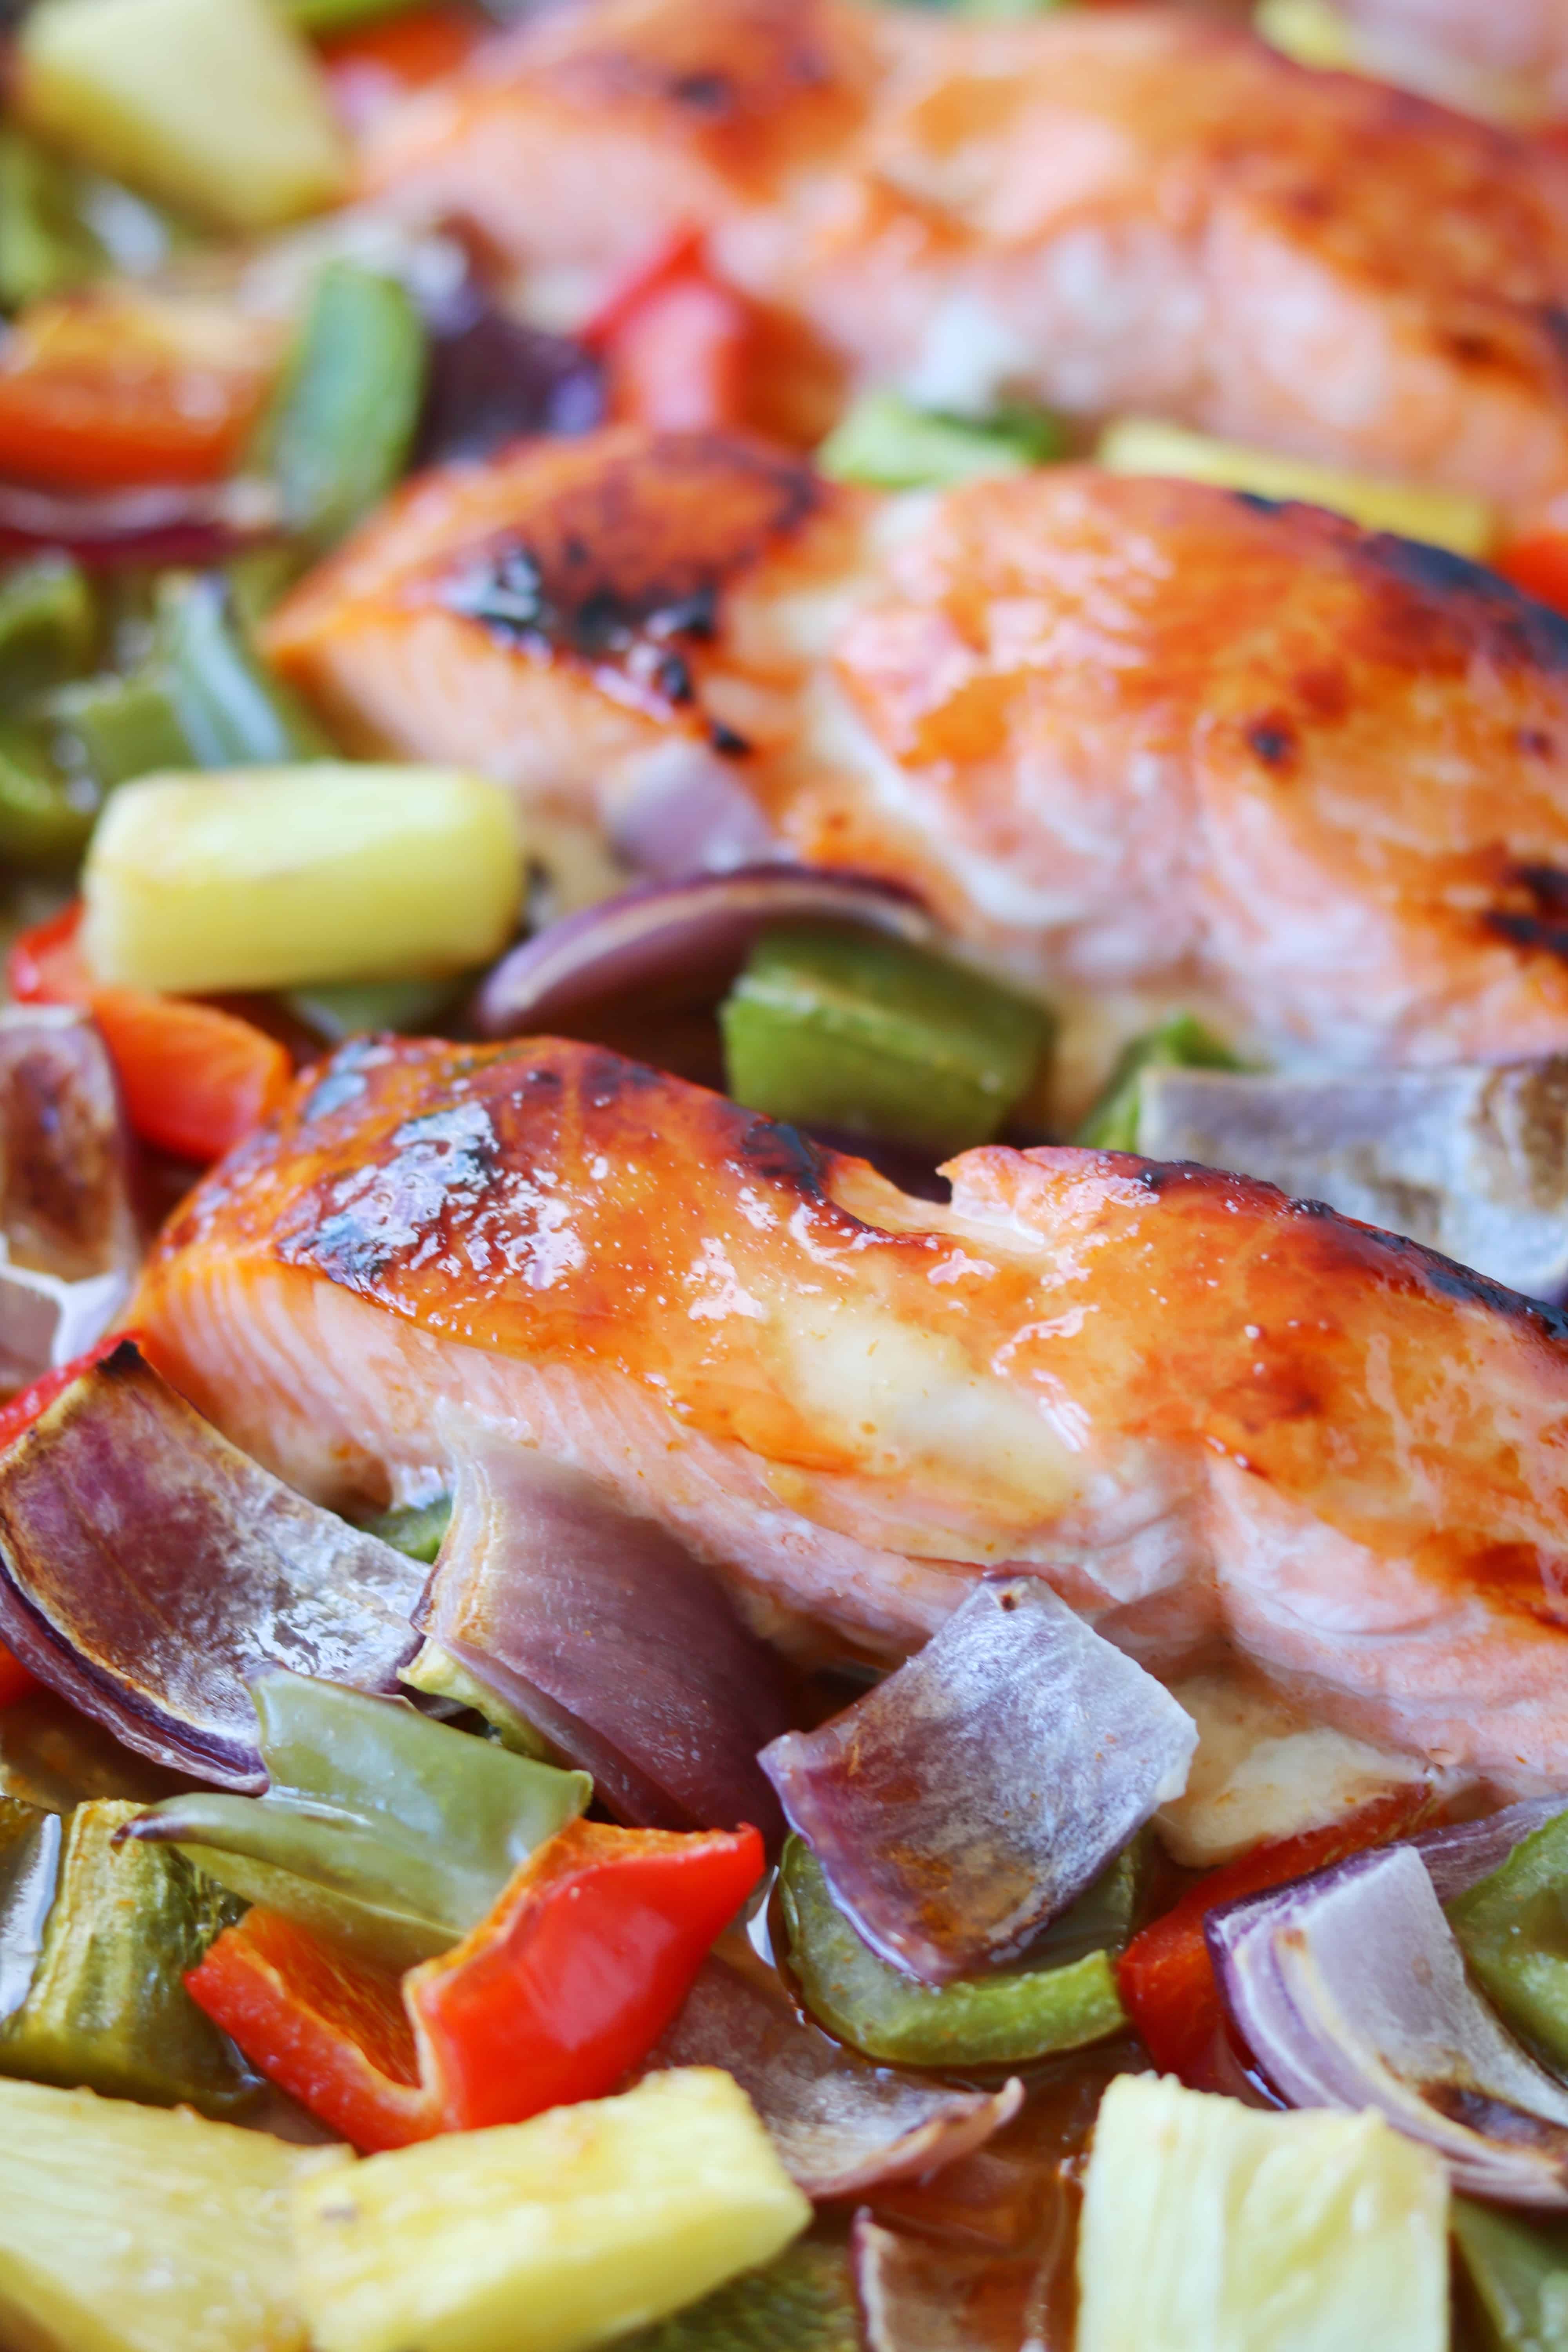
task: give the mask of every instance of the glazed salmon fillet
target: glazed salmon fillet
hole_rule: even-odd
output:
[[[523,269],[557,323],[577,324],[619,279],[679,234],[699,232],[718,274],[806,332],[852,383],[896,381],[931,405],[973,408],[1026,393],[1078,415],[1148,409],[1224,435],[1382,474],[1450,484],[1524,509],[1568,484],[1568,161],[1368,79],[1308,74],[1237,28],[1168,7],[1068,10],[1017,23],[978,23],[823,0],[602,0],[553,10],[377,127],[362,161],[364,194],[423,217],[460,217]]]
[[[1212,1656],[1237,1656],[1324,1719],[1502,1788],[1568,1785],[1568,1322],[1417,1248],[1242,1178],[1072,1149],[978,1149],[953,1162],[951,1208],[909,1199],[874,1172],[715,1096],[595,1047],[544,1039],[494,1047],[361,1041],[300,1081],[286,1110],[200,1187],[158,1247],[132,1315],[162,1368],[233,1438],[309,1495],[337,1505],[438,1490],[468,1448],[512,1440],[586,1472],[720,1569],[763,1626],[829,1652],[895,1657],[928,1635],[986,1568],[1027,1562],[1106,1633],[1167,1676]]]
[[[268,632],[272,658],[353,740],[411,756],[471,761],[515,787],[524,805],[614,837],[648,793],[710,769],[752,797],[770,835],[813,861],[866,868],[914,885],[976,960],[1059,1005],[1068,1084],[1090,1091],[1120,1034],[1181,1002],[1259,1050],[1350,1063],[1515,1059],[1568,1046],[1568,624],[1473,564],[1299,506],[1278,507],[1209,488],[1066,467],[889,501],[820,481],[801,460],[731,436],[650,436],[626,427],[417,480],[279,610]]]

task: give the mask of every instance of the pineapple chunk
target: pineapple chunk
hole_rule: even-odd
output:
[[[509,795],[481,776],[442,769],[322,762],[296,767],[151,776],[122,787],[109,802],[91,843],[84,874],[84,948],[90,970],[100,982],[175,992],[284,988],[314,982],[403,979],[455,972],[493,958],[509,940],[524,887],[522,846]]]
[[[269,0],[53,0],[27,14],[17,43],[19,109],[34,126],[95,165],[229,229],[259,230],[331,202],[344,192],[348,163],[321,77],[306,45]]]
[[[1357,71],[1363,59],[1354,29],[1333,0],[1260,0],[1254,16],[1254,28],[1259,37],[1295,62],[1316,70]]]
[[[775,2254],[810,2221],[811,2206],[785,2174],[748,2100],[730,2075],[713,2068],[658,2073],[621,2095],[546,2112],[523,2124],[451,2136],[301,2179],[293,2199],[301,2294],[317,2352],[574,2352],[661,2317]]]
[[[305,2344],[304,2324],[290,2290],[287,2185],[291,2175],[320,2159],[268,2136],[170,2112],[18,2081],[0,2081],[0,2343],[63,2347],[63,2352],[292,2352]]]
[[[1375,2113],[1264,2113],[1150,2075],[1114,2079],[1100,2105],[1087,2181],[1079,2257],[1079,2352],[1326,2352],[1363,2344],[1380,2352],[1446,2352],[1448,2326],[1447,2178],[1437,2157],[1400,2136]]]
[[[1096,461],[1112,472],[1189,479],[1274,499],[1300,500],[1342,514],[1366,529],[1392,532],[1483,562],[1499,536],[1496,517],[1485,501],[1459,491],[1358,476],[1279,454],[1219,440],[1159,421],[1129,418],[1111,423],[1100,436]]]

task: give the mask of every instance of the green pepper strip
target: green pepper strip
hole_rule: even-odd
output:
[[[796,2242],[762,2269],[745,2273],[675,2315],[618,2340],[623,2352],[858,2352],[862,2341],[847,2252],[843,2246],[807,2239]]]
[[[1056,419],[1044,410],[1014,406],[980,420],[917,407],[894,392],[869,393],[856,402],[819,447],[816,459],[819,469],[833,478],[886,488],[947,486],[981,477],[1011,474],[1030,469],[1060,454],[1063,435]]]
[[[1451,2228],[1470,2303],[1479,2352],[1568,2352],[1568,2222],[1505,2212],[1457,2196],[1451,2206]]]
[[[834,1902],[819,1864],[803,1842],[792,1836],[783,1851],[779,1885],[788,1933],[790,1963],[808,2008],[835,2035],[869,2057],[886,2062],[948,2067],[1022,2063],[1052,2052],[1078,2048],[1123,2031],[1128,2021],[1116,1988],[1114,1954],[1131,1932],[1136,1898],[1137,1859],[1130,1848],[1038,1943],[1020,1968],[935,1989],[923,1986],[879,1958]]]
[[[296,697],[262,667],[235,623],[226,583],[216,576],[170,579],[160,591],[154,670],[162,673],[197,767],[218,768],[248,764],[282,764],[331,755],[332,746]]]
[[[23,1998],[14,2002],[0,2027],[0,2074],[163,2105],[187,2103],[219,2116],[250,2099],[258,2084],[233,2044],[190,1999],[182,1981],[222,1928],[234,1923],[241,1907],[204,1882],[182,1855],[157,1847],[119,1843],[119,1833],[139,1811],[132,1802],[99,1801],[81,1805],[70,1819],[41,1939],[20,1913],[36,1908],[62,1827],[55,1815],[35,1811],[29,1823],[15,1819],[32,1811],[8,1799],[0,1803],[7,1864],[18,1859],[30,1840],[34,1857],[31,1885],[25,1867],[12,1872],[5,1906],[5,1975],[19,1979],[31,1944],[36,1954]]]
[[[994,1137],[1031,1082],[1050,1038],[1050,1016],[977,975],[887,934],[850,925],[813,922],[774,925],[758,938],[745,969],[720,1010],[729,1093],[747,1107],[796,1125],[848,1128],[945,1154]]]
[[[19,700],[81,672],[91,663],[100,635],[100,618],[91,588],[81,568],[67,555],[48,554],[21,562],[0,572],[0,695],[7,716],[13,715]]]
[[[105,252],[78,209],[78,181],[71,169],[17,130],[0,130],[0,309],[10,310],[58,292],[103,270]]]
[[[534,1849],[585,1810],[593,1790],[589,1776],[544,1765],[390,1703],[279,1670],[258,1678],[253,1691],[270,1787],[260,1800],[201,1791],[171,1799],[140,1820],[135,1834],[175,1842],[204,1871],[234,1891],[389,1967],[406,1968],[449,1948],[487,1915],[516,1870]]]
[[[321,549],[337,541],[381,500],[401,475],[411,450],[423,395],[426,360],[425,332],[412,299],[395,280],[345,260],[334,260],[320,270],[296,350],[258,445],[278,484],[288,525]]]
[[[1079,1128],[1075,1139],[1079,1144],[1102,1150],[1137,1151],[1142,1072],[1152,1067],[1184,1067],[1239,1071],[1247,1066],[1226,1045],[1193,1015],[1184,1013],[1132,1041],[1122,1053],[1105,1088]]]
[[[1446,1912],[1473,1974],[1506,2020],[1540,2046],[1559,2068],[1568,2062],[1568,1814],[1567,1811],[1521,1843],[1498,1870],[1447,1905]]]

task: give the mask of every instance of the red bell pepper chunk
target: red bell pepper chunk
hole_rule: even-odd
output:
[[[78,901],[56,918],[19,936],[11,948],[5,971],[12,996],[20,1002],[72,1003],[91,1011],[113,1062],[132,1128],[144,1142],[202,1165],[217,1160],[272,1111],[286,1091],[292,1068],[285,1045],[232,1012],[195,1000],[97,985],[87,970],[78,940],[82,908]]]
[[[706,264],[698,233],[680,230],[617,287],[578,337],[603,358],[608,373],[612,410],[622,419],[662,430],[700,430],[736,425],[744,416],[753,320],[745,299],[714,278]]]
[[[1389,1793],[1339,1822],[1256,1850],[1209,1874],[1130,1942],[1119,1964],[1120,1990],[1133,2024],[1159,2068],[1205,2088],[1215,2042],[1225,2030],[1225,2011],[1204,1932],[1206,1915],[1221,1904],[1303,1877],[1364,1850],[1407,1835],[1434,1811],[1430,1792],[1419,1788]]]
[[[258,1906],[216,1939],[185,1981],[194,1998],[263,2072],[362,2150],[389,2148],[445,2132],[520,2121],[548,2107],[603,2096],[646,2055],[679,2010],[711,1943],[756,1884],[764,1864],[762,1842],[754,1829],[688,1834],[624,1829],[578,1820],[550,1839],[520,1869],[488,1916],[461,1944],[401,1979],[339,1953],[310,1932]]]
[[[1568,530],[1542,530],[1521,538],[1505,549],[1497,561],[1497,568],[1520,590],[1568,614]]]

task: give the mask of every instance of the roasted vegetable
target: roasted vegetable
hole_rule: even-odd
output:
[[[508,795],[482,777],[453,770],[326,763],[300,767],[144,778],[115,793],[94,835],[84,875],[86,957],[97,978],[144,989],[202,991],[291,986],[312,981],[404,978],[458,971],[499,951],[518,916],[523,884],[522,849]]]
[[[1078,2352],[1193,2352],[1199,2345],[1239,2352],[1333,2352],[1362,2342],[1383,2352],[1445,2352],[1448,2342],[1447,2179],[1441,2162],[1373,2114],[1268,2114],[1146,2076],[1121,2075],[1110,2085],[1100,2109],[1087,2179],[1079,2256]]]
[[[1472,1973],[1502,2015],[1561,2068],[1568,2059],[1568,1814],[1567,1811],[1522,1842],[1499,1869],[1447,1906],[1447,1915]]]
[[[624,2352],[859,2352],[862,2341],[849,2263],[842,2246],[805,2239],[795,2242],[761,2269],[748,2271],[668,2318],[618,2340]]]
[[[68,2352],[303,2352],[306,2328],[294,2303],[287,2186],[307,2158],[269,2135],[78,2092],[0,2081],[0,2321],[7,2342]]]
[[[0,127],[0,310],[13,310],[59,291],[97,272],[106,263],[103,249],[80,215],[73,174],[63,163],[14,127]]]
[[[187,1981],[193,1996],[268,2074],[357,2146],[374,2148],[520,2120],[548,2106],[603,2095],[647,2056],[680,2006],[714,1938],[761,1875],[763,1850],[755,1831],[689,1834],[626,1831],[576,1820],[551,1839],[520,1869],[490,1913],[458,1948],[404,1976],[361,1960],[261,1906],[218,1939]]]
[[[259,230],[329,202],[343,189],[346,158],[318,71],[304,44],[267,0],[55,0],[26,16],[18,43],[17,100],[26,120],[83,158],[226,228]]]
[[[798,1125],[843,1129],[921,1145],[939,1153],[958,1150],[993,1137],[1027,1088],[1048,1042],[1050,1022],[1045,1013],[976,976],[883,933],[826,923],[781,925],[763,935],[721,1011],[730,1093],[745,1106]]]
[[[269,1786],[259,1800],[198,1790],[169,1801],[138,1823],[137,1835],[175,1843],[219,1883],[389,1967],[406,1967],[449,1948],[481,1921],[530,1853],[586,1809],[593,1789],[585,1774],[557,1770],[430,1720],[409,1708],[295,1674],[278,1672],[258,1676],[251,1685]]]
[[[1361,477],[1287,456],[1221,441],[1165,423],[1129,417],[1110,425],[1100,438],[1097,460],[1110,471],[1197,480],[1270,500],[1308,502],[1347,516],[1365,529],[1393,532],[1484,561],[1497,540],[1498,521],[1493,510],[1479,498],[1453,489]]]
[[[241,1908],[176,1853],[116,1842],[139,1808],[127,1802],[89,1802],[72,1814],[56,1876],[42,1865],[48,1841],[60,1835],[56,1816],[39,1812],[23,1828],[14,1817],[26,1810],[4,1800],[9,1860],[33,1847],[32,1865],[15,1872],[0,1950],[0,1989],[8,2003],[0,2028],[0,2073],[162,2105],[189,2104],[214,2115],[231,2111],[253,2096],[257,2084],[230,2041],[216,2031],[184,1989],[183,1976]],[[39,1895],[50,1876],[46,1922],[30,1969],[26,1961]]]
[[[818,1863],[800,1840],[788,1841],[781,1866],[780,1887],[789,1939],[789,1962],[807,2007],[835,2034],[868,2056],[888,2062],[951,2067],[1016,2063],[1100,2041],[1123,2030],[1128,2021],[1116,1986],[1115,1954],[1131,1931],[1135,1886],[1134,1864],[1123,1856],[1014,1969],[932,1988],[918,1982],[875,1954],[834,1902]]]
[[[1175,1067],[1239,1071],[1244,1066],[1227,1045],[1192,1015],[1183,1013],[1131,1042],[1120,1056],[1106,1087],[1079,1126],[1075,1140],[1096,1149],[1135,1151],[1139,1149],[1139,1123],[1143,1072],[1152,1068]]]
[[[922,486],[943,486],[984,476],[1024,471],[1059,454],[1061,431],[1048,413],[1037,409],[1005,410],[990,418],[975,419],[919,408],[894,392],[868,393],[851,406],[816,452],[819,469],[833,478],[893,489]]]
[[[458,2136],[342,2168],[321,2165],[300,2181],[293,2202],[301,2295],[318,2352],[396,2352],[416,2342],[428,2352],[578,2352],[669,2314],[780,2252],[810,2221],[810,2206],[784,2173],[742,2093],[719,2070],[697,2069],[656,2075],[618,2097],[556,2111],[511,2128]]]
[[[66,554],[48,554],[29,559],[0,571],[0,711],[14,716],[22,698],[78,674],[91,659],[99,635],[99,618],[91,590],[83,571]]]
[[[420,414],[426,371],[425,338],[417,310],[397,281],[343,259],[327,263],[317,278],[297,348],[262,437],[289,527],[317,546],[331,545],[385,496],[407,461]]]
[[[1568,2352],[1568,2222],[1545,2216],[1531,2217],[1456,2197],[1451,2207],[1451,2226],[1480,2352]]]

